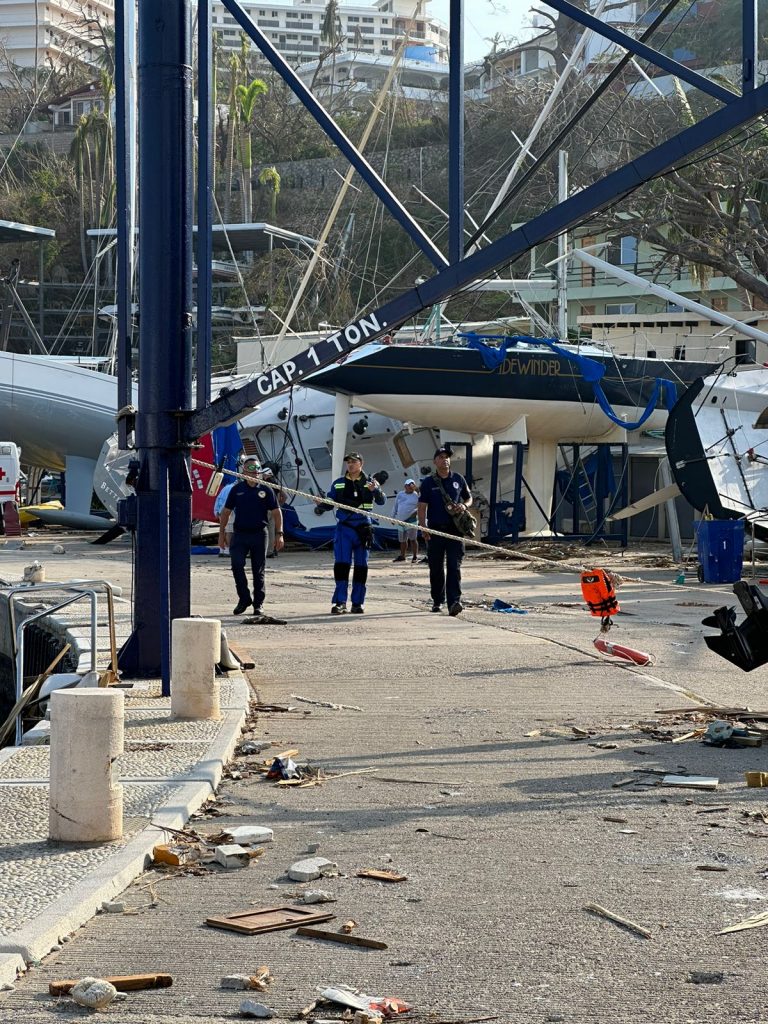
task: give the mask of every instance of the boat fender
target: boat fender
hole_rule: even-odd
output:
[[[592,616],[600,618],[602,626],[601,631],[605,632],[611,626],[611,616],[621,610],[616,595],[614,576],[601,568],[587,569],[581,573],[581,587],[583,597]]]

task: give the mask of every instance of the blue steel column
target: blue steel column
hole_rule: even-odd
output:
[[[758,19],[758,0],[742,0],[742,64],[743,68],[742,83],[743,92],[755,88],[758,58],[758,35],[757,31]]]
[[[211,228],[214,155],[213,144],[213,29],[211,0],[198,0],[198,101],[197,105],[198,143],[197,204],[197,234],[196,238],[197,280],[196,298],[197,302],[196,397],[197,409],[207,406],[210,400],[211,359],[212,255],[212,239]]]
[[[121,409],[132,402],[132,355],[131,332],[132,317],[131,296],[133,240],[130,212],[132,176],[129,169],[130,152],[130,109],[131,93],[129,87],[129,42],[128,33],[133,31],[133,23],[126,9],[126,0],[118,0],[115,6],[115,126],[117,242],[116,294],[117,306],[117,364],[118,390],[117,407]],[[118,420],[118,444],[121,449],[127,449],[128,424],[125,418]]]
[[[192,211],[193,207],[191,23],[190,0],[156,0],[139,4],[140,240],[139,410],[136,422],[136,446],[140,465],[137,486],[136,583],[134,593],[134,632],[121,652],[121,666],[127,674],[149,676],[161,674],[164,694],[170,691],[170,619],[189,615],[191,493],[186,446],[180,441],[191,405],[192,267]]]
[[[448,203],[449,223],[449,262],[453,264],[459,262],[463,256],[464,218],[464,72],[463,0],[450,0],[449,33],[449,193]]]

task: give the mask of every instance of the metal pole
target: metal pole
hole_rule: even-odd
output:
[[[134,110],[131,67],[134,49],[135,17],[132,3],[119,0],[115,5],[115,124],[117,250],[116,287],[117,313],[116,323],[117,391],[117,407],[121,409],[132,403],[132,299],[134,226],[133,205],[134,172],[131,167],[134,151],[132,144]],[[129,425],[125,416],[117,420],[119,449],[127,450]]]
[[[187,446],[181,441],[192,398],[192,222],[193,218],[191,21],[190,0],[157,0],[139,5],[140,220],[142,241],[140,250],[139,409],[136,421],[136,447],[140,466],[137,483],[136,585],[134,592],[134,630],[119,657],[126,675],[157,677],[162,671],[163,693],[170,693],[170,671],[165,651],[172,618],[189,616],[191,492]]]
[[[43,243],[39,241],[38,246],[38,275],[39,279],[38,286],[38,330],[44,344],[44,286],[43,282],[44,266]]]
[[[449,215],[449,262],[453,264],[459,262],[463,255],[464,204],[464,135],[463,0],[450,0],[449,29],[449,185],[448,209]]]
[[[211,0],[198,0],[198,84],[197,107],[198,142],[197,203],[197,312],[196,395],[197,409],[209,405],[212,356],[211,306],[212,302],[212,171],[214,164],[213,104],[213,29]]]
[[[758,53],[758,35],[757,31],[758,17],[758,0],[742,0],[742,91],[746,92],[755,88],[759,54]]]
[[[557,326],[559,338],[564,341],[568,341],[567,277],[568,271],[568,261],[565,257],[568,249],[568,232],[561,232],[558,236],[557,296]],[[562,203],[568,198],[568,151],[559,151],[558,201]]]

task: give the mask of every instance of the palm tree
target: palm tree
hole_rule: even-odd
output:
[[[277,221],[277,197],[279,196],[281,185],[281,177],[275,166],[263,168],[258,179],[260,184],[269,187],[270,191],[270,222],[275,225]]]
[[[251,184],[252,162],[252,143],[250,126],[257,98],[269,91],[266,83],[260,79],[254,79],[248,85],[238,84],[235,91],[238,103],[238,113],[240,124],[240,154],[243,206],[243,219],[247,224],[252,220],[252,189]]]

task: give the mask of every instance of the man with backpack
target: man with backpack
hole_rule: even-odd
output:
[[[427,551],[430,576],[430,586],[432,601],[432,612],[439,613],[443,604],[447,602],[450,617],[455,617],[463,611],[461,600],[461,564],[464,554],[463,536],[468,535],[470,517],[467,509],[472,503],[472,496],[465,479],[450,469],[451,448],[444,446],[437,449],[434,456],[435,471],[421,482],[418,506],[418,523],[428,547]],[[456,541],[430,535],[429,528],[456,536]]]

